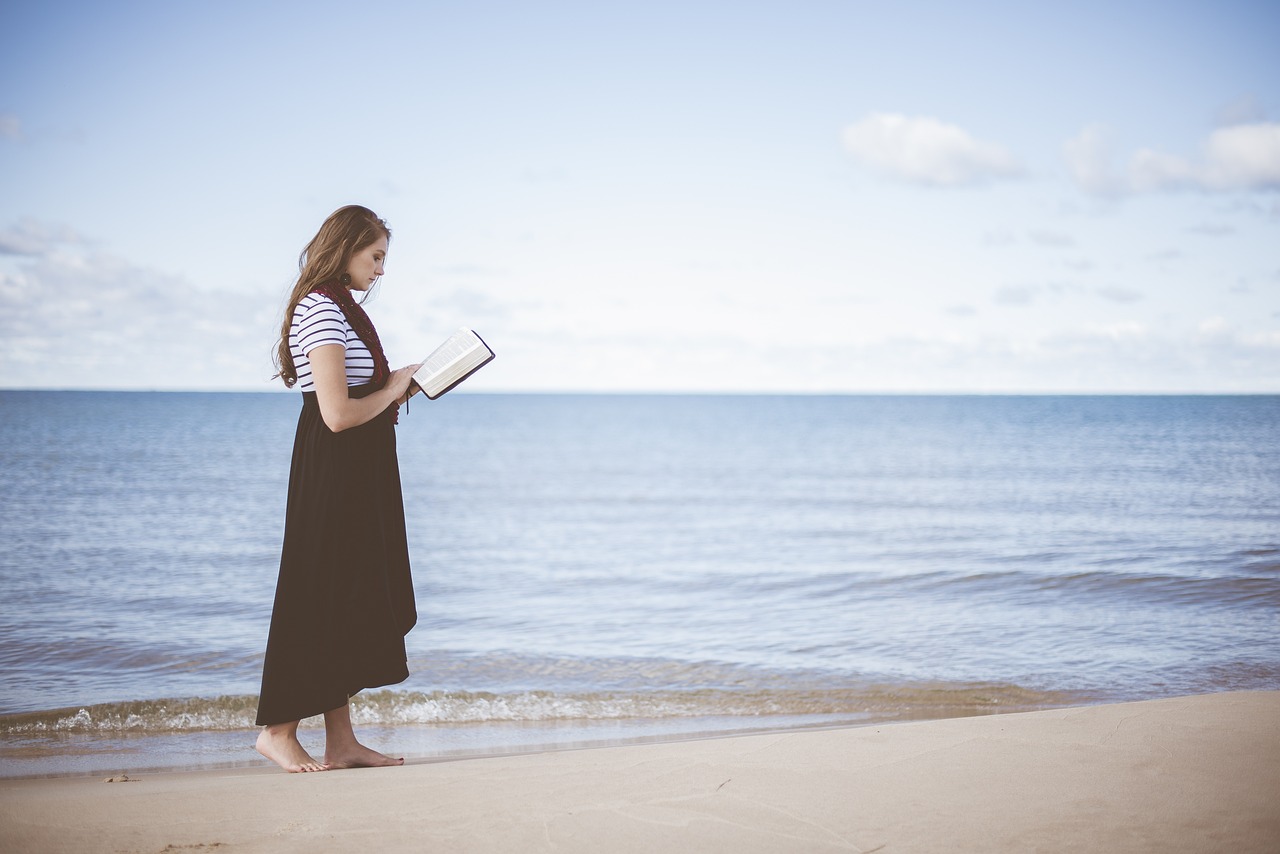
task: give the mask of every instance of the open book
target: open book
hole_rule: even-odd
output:
[[[494,358],[495,354],[474,331],[464,328],[456,332],[428,356],[413,376],[413,381],[419,385],[429,399],[436,399],[452,389]]]

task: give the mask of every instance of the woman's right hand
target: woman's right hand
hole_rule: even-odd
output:
[[[392,372],[384,388],[394,392],[397,403],[402,403],[410,397],[409,391],[412,378],[415,372],[421,367],[421,363],[403,367]]]
[[[413,374],[420,365],[406,366],[392,373],[382,388],[376,392],[361,398],[350,397],[345,374],[345,348],[337,343],[316,347],[308,355],[312,369],[312,375],[323,420],[330,430],[337,433],[366,423],[379,415],[399,399],[405,396]]]

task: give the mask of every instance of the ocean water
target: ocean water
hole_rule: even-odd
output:
[[[758,730],[975,714],[1247,688],[1280,689],[1280,396],[830,396],[488,395],[457,393],[402,411],[398,437],[420,622],[408,639],[411,679],[352,701],[359,732],[375,747],[422,758]],[[0,777],[257,763],[252,724],[277,567],[297,395],[0,391]],[[308,726],[303,743],[321,744],[322,730]]]

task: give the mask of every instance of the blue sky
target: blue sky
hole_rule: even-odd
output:
[[[875,3],[801,2],[543,3],[7,4],[0,13],[0,387],[271,389],[270,348],[299,252],[329,211],[353,201],[375,208],[394,228],[386,276],[369,308],[395,365],[417,360],[456,326],[474,326],[500,355],[468,384],[476,390],[910,392],[1280,392],[1280,5],[1275,3]]]

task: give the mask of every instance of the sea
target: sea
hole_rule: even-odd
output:
[[[1247,689],[1280,689],[1280,396],[1053,396],[482,394],[460,391],[401,410],[398,441],[419,622],[408,638],[409,680],[352,698],[357,731],[371,747],[418,761],[803,728],[868,725]],[[266,765],[253,749],[256,700],[278,566],[292,438],[300,403],[296,393],[0,392],[0,776],[14,778]],[[300,731],[304,746],[323,752],[323,727],[313,718]]]

